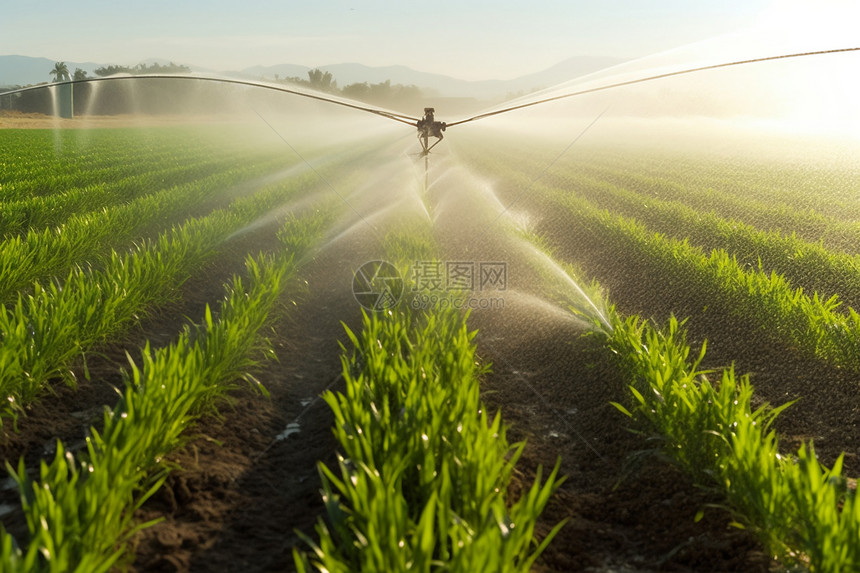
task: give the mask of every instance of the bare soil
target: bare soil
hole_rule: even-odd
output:
[[[608,403],[622,387],[602,348],[573,327],[546,329],[525,348],[497,336],[502,328],[535,322],[533,316],[506,317],[503,323],[475,314],[473,322],[480,330],[478,345],[482,357],[494,365],[484,384],[487,407],[502,410],[511,441],[528,440],[516,477],[515,493],[530,486],[540,464],[548,471],[560,457],[565,481],[538,526],[542,535],[563,519],[569,520],[536,567],[536,571],[765,571],[768,563],[751,537],[728,526],[728,514],[713,509],[697,524],[694,514],[706,503],[718,502],[720,498],[692,486],[684,475],[658,456],[648,457],[640,468],[624,468],[628,455],[649,446],[630,431]],[[337,448],[331,432],[332,416],[318,395],[327,389],[341,390],[338,341],[344,341],[342,319],[356,328],[360,309],[331,255],[322,255],[304,268],[308,287],[292,292],[288,313],[270,336],[279,358],[256,375],[271,393],[271,399],[246,389],[235,391],[219,416],[204,418],[193,430],[185,447],[168,460],[179,465],[163,488],[138,511],[139,520],[164,519],[134,537],[134,571],[291,571],[293,547],[306,548],[295,531],[313,536],[313,526],[323,514],[317,463],[335,464]],[[20,423],[19,434],[4,426],[3,457],[14,463],[21,454],[31,468],[50,451],[55,437],[80,445],[87,425],[97,423],[103,405],[114,404],[126,347],[135,348],[143,338],[166,344],[188,317],[200,316],[203,302],[219,300],[222,283],[239,268],[243,249],[237,248],[209,270],[206,281],[197,279],[186,285],[184,301],[145,320],[126,343],[113,345],[87,361],[91,380],[81,379],[76,391],[59,385],[54,396],[43,398]],[[4,524],[20,541],[26,539],[25,523],[15,514],[4,518]],[[0,502],[16,505],[15,491],[6,489]],[[299,424],[300,431],[279,440],[290,424]]]
[[[517,304],[515,281],[504,313],[475,311],[469,321],[480,332],[477,341],[480,356],[494,365],[482,385],[488,408],[501,410],[511,441],[528,440],[515,477],[514,495],[531,486],[541,465],[545,473],[561,458],[561,473],[567,478],[538,524],[543,536],[558,522],[568,520],[534,569],[543,572],[588,571],[767,571],[771,563],[749,533],[731,528],[728,512],[711,508],[698,523],[693,518],[702,507],[722,501],[716,494],[693,486],[685,475],[656,453],[644,454],[654,443],[626,429],[627,422],[608,402],[618,400],[626,385],[605,349],[575,321],[556,318],[531,304]],[[293,570],[292,550],[307,548],[296,532],[314,536],[313,526],[323,515],[317,463],[335,464],[338,449],[331,433],[332,416],[319,394],[341,388],[339,343],[346,343],[342,322],[357,329],[361,311],[350,290],[355,263],[378,258],[378,248],[367,239],[322,251],[302,266],[299,280],[284,301],[286,311],[269,335],[279,361],[266,364],[256,375],[272,395],[268,398],[244,388],[233,392],[219,415],[203,418],[169,462],[178,465],[163,488],[138,511],[139,520],[163,519],[134,537],[132,571],[268,572]],[[272,229],[262,229],[227,247],[212,267],[185,285],[181,301],[145,319],[127,338],[104,347],[87,359],[88,380],[81,364],[75,370],[79,383],[76,390],[58,385],[54,394],[39,401],[19,423],[19,433],[3,426],[2,457],[14,464],[22,455],[31,469],[50,454],[54,439],[79,444],[89,424],[97,424],[103,405],[114,404],[127,349],[134,357],[145,339],[156,345],[169,343],[188,318],[201,317],[204,303],[217,303],[232,272],[241,272],[244,253],[272,247]],[[27,530],[19,513],[12,512],[3,517],[4,526],[23,543]],[[0,491],[0,504],[18,505],[14,489]],[[496,255],[491,249],[470,253],[480,260]]]

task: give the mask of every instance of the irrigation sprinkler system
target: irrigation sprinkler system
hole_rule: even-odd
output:
[[[860,47],[843,48],[794,53],[728,62],[686,69],[619,82],[563,94],[487,112],[449,123],[435,120],[435,107],[425,107],[423,117],[418,118],[322,94],[288,88],[283,86],[248,80],[188,74],[176,74],[129,75],[92,78],[26,87],[0,93],[0,97],[57,86],[135,79],[158,79],[210,81],[272,90],[317,100],[373,114],[417,128],[417,134],[422,150],[417,155],[424,157],[425,173],[425,192],[429,184],[429,156],[431,151],[443,138],[443,133],[447,128],[506,113],[551,102],[583,95],[646,82],[708,70],[786,59],[860,51]],[[436,140],[431,144],[431,137]]]
[[[9,252],[9,261],[22,260],[42,250],[57,252],[75,267],[64,285],[50,280],[53,291],[38,286],[27,310],[9,310],[8,324],[45,324],[11,330],[21,335],[13,342],[8,336],[6,351],[22,358],[9,369],[7,395],[0,417],[23,413],[25,401],[43,389],[57,371],[68,370],[70,361],[127,323],[145,306],[151,307],[189,276],[211,247],[253,226],[289,200],[302,218],[292,217],[277,235],[281,246],[273,256],[248,259],[245,289],[237,277],[213,319],[207,307],[204,328],[185,327],[175,344],[151,353],[148,345],[143,350],[143,367],[124,379],[126,391],[118,405],[104,417],[104,430],[90,432],[95,438],[83,454],[65,450],[58,439],[53,463],[43,462],[40,476],[31,474],[23,454],[13,480],[21,492],[22,510],[13,516],[19,521],[27,521],[27,548],[0,529],[0,569],[25,569],[28,563],[58,564],[55,569],[108,567],[119,558],[131,564],[133,556],[123,556],[132,534],[155,521],[136,526],[133,509],[152,495],[164,479],[151,486],[152,465],[180,440],[178,432],[194,421],[193,414],[217,396],[217,391],[230,388],[238,367],[250,363],[274,304],[287,285],[281,279],[293,271],[304,250],[358,241],[356,254],[375,247],[361,240],[372,237],[361,225],[379,214],[408,226],[402,236],[398,227],[381,245],[389,255],[400,260],[433,257],[433,253],[469,246],[472,255],[503,253],[537,278],[511,295],[521,309],[500,319],[484,319],[480,326],[496,333],[505,345],[494,348],[493,339],[474,340],[473,325],[451,303],[444,312],[429,311],[426,321],[408,312],[389,319],[381,314],[365,314],[362,330],[348,333],[355,346],[352,362],[343,346],[343,374],[338,378],[347,388],[359,388],[365,380],[382,381],[367,396],[396,395],[390,411],[410,410],[408,424],[397,420],[397,416],[367,417],[374,404],[328,394],[323,395],[340,423],[334,425],[339,448],[350,462],[336,468],[318,464],[327,500],[337,493],[341,503],[328,503],[330,531],[320,517],[316,537],[303,536],[323,565],[312,564],[294,550],[297,570],[334,569],[358,561],[358,554],[385,553],[380,559],[401,562],[401,549],[369,534],[363,524],[392,523],[397,527],[391,539],[408,539],[409,558],[428,564],[466,562],[487,556],[525,571],[564,524],[564,520],[538,542],[532,540],[533,527],[561,481],[558,479],[560,460],[542,486],[540,465],[533,484],[515,505],[502,495],[523,447],[510,448],[499,416],[489,421],[480,400],[479,375],[485,370],[475,361],[478,341],[513,375],[511,385],[527,386],[538,396],[527,403],[545,408],[545,416],[526,425],[535,429],[548,420],[571,438],[552,440],[554,432],[544,436],[543,446],[573,457],[583,452],[581,441],[598,459],[607,460],[593,445],[606,433],[599,405],[608,399],[602,393],[587,394],[588,419],[578,424],[592,433],[581,432],[558,415],[562,408],[546,408],[549,402],[521,373],[537,364],[548,390],[559,388],[557,402],[583,408],[575,385],[569,385],[571,360],[594,358],[592,347],[574,348],[570,337],[585,330],[594,330],[617,356],[610,367],[630,384],[631,393],[622,401],[636,406],[629,411],[620,402],[613,405],[627,415],[650,424],[644,431],[664,436],[675,454],[676,462],[703,484],[719,487],[729,511],[723,512],[759,533],[769,563],[779,563],[784,554],[815,570],[854,570],[859,561],[860,498],[851,494],[842,473],[842,453],[829,469],[803,444],[797,456],[781,458],[770,424],[785,405],[772,409],[749,407],[755,395],[747,377],[735,379],[734,368],[703,377],[700,367],[706,346],[702,342],[698,357],[688,346],[683,323],[673,318],[665,330],[652,326],[651,319],[624,318],[607,301],[604,313],[576,282],[565,264],[583,262],[583,270],[608,262],[621,265],[603,276],[623,282],[631,276],[646,276],[646,283],[632,281],[633,291],[657,292],[660,300],[629,298],[619,300],[658,313],[699,306],[703,293],[711,306],[731,307],[732,313],[718,313],[716,333],[709,326],[690,335],[698,341],[713,333],[724,346],[723,358],[745,343],[734,339],[738,328],[759,337],[766,333],[762,362],[744,352],[740,357],[754,365],[788,353],[786,363],[800,385],[822,370],[850,372],[859,368],[851,316],[833,310],[845,292],[841,279],[829,293],[804,277],[818,274],[843,277],[851,256],[824,247],[824,233],[843,228],[839,217],[825,218],[826,226],[818,234],[820,246],[780,232],[818,219],[818,206],[835,203],[833,212],[851,207],[850,188],[843,193],[840,185],[813,203],[797,203],[792,198],[816,195],[818,189],[829,189],[835,177],[850,177],[850,170],[815,171],[809,185],[788,185],[797,189],[781,189],[808,165],[788,169],[783,161],[738,162],[738,173],[720,169],[726,163],[680,163],[656,170],[644,182],[676,179],[679,193],[686,194],[687,183],[729,195],[724,206],[729,216],[749,206],[767,218],[778,212],[757,208],[773,197],[786,197],[778,213],[801,204],[809,218],[795,218],[790,211],[774,225],[760,229],[745,223],[750,220],[725,216],[710,205],[676,200],[668,191],[645,201],[629,185],[591,185],[589,181],[627,179],[637,183],[639,167],[662,159],[662,156],[629,154],[616,162],[617,148],[602,162],[603,150],[582,171],[583,162],[556,172],[558,183],[581,178],[583,185],[549,184],[535,191],[523,214],[543,215],[553,212],[546,225],[520,225],[528,234],[500,236],[495,243],[480,240],[482,235],[517,202],[503,206],[500,200],[515,194],[525,198],[536,178],[525,187],[499,185],[499,193],[476,184],[473,190],[471,172],[454,167],[438,197],[423,202],[425,219],[417,209],[423,205],[414,181],[406,199],[411,201],[398,210],[399,201],[391,201],[394,211],[374,207],[400,188],[382,177],[390,175],[389,165],[369,163],[367,158],[380,158],[379,150],[339,156],[336,146],[323,155],[335,161],[334,176],[360,161],[368,168],[384,167],[377,176],[356,178],[355,197],[373,210],[365,217],[355,209],[356,220],[343,206],[318,203],[320,190],[328,194],[310,173],[308,178],[288,180],[282,171],[269,176],[284,160],[283,150],[266,146],[244,155],[239,137],[235,148],[219,149],[223,144],[220,136],[199,146],[199,130],[161,145],[156,137],[143,156],[134,156],[139,131],[109,130],[103,140],[94,134],[68,140],[60,132],[36,134],[31,140],[20,140],[13,133],[0,146],[21,156],[21,165],[8,171],[13,185],[2,194],[16,204],[8,221],[18,221],[16,213],[34,213],[20,219],[36,230],[61,224],[63,232],[45,235],[46,241],[20,242],[25,248]],[[433,106],[416,118],[325,95],[243,80],[190,75],[117,76],[12,90],[0,96],[49,87],[48,97],[71,93],[75,83],[147,79],[186,80],[185,88],[169,91],[203,93],[194,80],[269,89],[366,112],[410,126],[410,137],[416,132],[423,159],[425,192],[429,184],[430,157],[450,127],[588,93],[721,67],[856,50],[860,47],[746,60],[683,70],[611,84],[612,79],[537,95],[450,124],[437,119]],[[168,216],[155,217],[166,225],[157,239],[127,253],[114,253],[104,268],[86,269],[81,263],[95,253],[115,248],[118,233],[110,232],[112,221],[130,237],[139,233],[127,224],[143,225],[142,217],[128,217],[136,213]],[[474,168],[492,169],[502,182],[538,163],[525,152],[521,166],[517,148],[499,158],[489,157]],[[25,203],[22,199],[45,185],[46,193],[35,193],[39,200],[50,191],[70,186],[82,189],[89,202],[77,202],[76,194],[62,203]],[[186,209],[211,196],[217,206],[225,196],[219,192],[232,186],[250,191],[223,209],[211,209],[206,218]],[[572,287],[584,297],[597,313],[574,301],[583,321],[561,307],[557,287],[569,292]],[[617,479],[616,465],[595,461],[572,477],[596,475],[601,484]],[[447,422],[436,416],[435,403],[452,403],[457,409],[448,418],[463,422],[455,432],[435,431]],[[373,459],[381,459],[367,436],[387,435],[385,445],[394,477],[384,467],[374,468]],[[369,504],[367,491],[389,489],[390,478],[410,486],[396,491],[385,504]],[[118,208],[68,225],[72,213],[113,202]],[[784,280],[779,265],[794,266],[800,255],[810,262],[797,270],[803,286]],[[135,185],[138,173],[149,172],[154,165],[163,188],[151,203],[149,177]],[[109,179],[124,183],[94,195],[83,185]],[[822,432],[840,431],[840,416],[813,421]],[[207,522],[230,526],[228,507],[214,509]],[[625,545],[622,560],[638,558],[640,541],[647,533]],[[341,552],[338,547],[361,548],[349,539],[370,539],[372,551]],[[76,235],[100,241],[71,251],[62,245],[76,243]],[[758,272],[749,272],[744,263],[766,248],[768,260],[759,255]],[[298,325],[317,321],[321,305],[311,306]],[[309,163],[306,165],[351,209],[349,202]],[[602,558],[618,548],[610,543],[587,555]],[[558,550],[557,564],[572,559],[572,545]],[[325,273],[342,264],[340,254],[323,263]],[[173,408],[163,416],[158,403],[184,403],[188,408]],[[38,273],[33,269],[19,275],[21,285],[30,283]],[[511,329],[523,316],[539,328]],[[251,491],[247,499],[265,504],[264,491]],[[253,469],[273,444],[247,460]],[[39,210],[59,212],[31,225]],[[466,161],[483,159],[478,147],[469,150]],[[301,388],[318,394],[319,384],[312,379]],[[833,390],[846,379],[841,374],[828,380]],[[151,92],[161,98],[168,90],[159,83]],[[517,402],[519,395],[511,392],[502,396],[504,402]],[[593,376],[584,370],[573,371],[587,383]],[[395,383],[378,374],[403,373]],[[182,226],[172,225],[170,219],[191,216]],[[444,194],[461,181],[465,192]],[[308,361],[327,358],[325,345],[320,354],[305,358]],[[346,135],[367,138],[369,130],[357,130]],[[368,418],[370,431],[352,431]],[[662,521],[674,518],[679,508],[673,505]],[[258,541],[264,553],[271,540],[264,535]],[[341,309],[325,301],[326,291],[318,294],[333,313]],[[633,505],[612,505],[606,516]],[[744,554],[725,556],[725,563],[746,558]],[[143,567],[164,555],[149,553]],[[27,175],[52,171],[50,180]],[[412,372],[438,372],[436,376],[410,376]],[[821,450],[823,461],[838,443]],[[134,197],[146,198],[137,205],[124,205]],[[462,538],[462,552],[448,552]],[[576,143],[578,136],[555,159],[562,157]],[[557,161],[549,162],[537,177],[543,176]],[[398,352],[405,342],[416,352]],[[284,102],[294,110],[301,107],[295,100]],[[103,240],[93,236],[92,228],[99,227]],[[46,264],[41,275],[57,274]],[[826,404],[826,385],[817,404]],[[645,564],[664,558],[658,551]],[[97,152],[79,157],[78,148]],[[256,114],[277,134],[277,130],[261,114]],[[473,221],[484,228],[475,237]],[[123,443],[143,444],[123,451]],[[91,103],[97,101],[98,90],[91,90]],[[559,247],[560,257],[556,263],[552,248]],[[466,263],[473,271],[485,263]],[[304,458],[320,459],[311,449]],[[450,483],[465,484],[452,493]],[[257,95],[244,87],[239,95]],[[67,159],[74,161],[65,179]],[[489,213],[497,205],[504,207],[501,213]],[[41,332],[61,333],[61,336],[42,336]],[[286,388],[288,399],[298,390]],[[220,372],[220,377],[206,376],[207,372]],[[282,431],[276,442],[293,430]],[[546,242],[536,240],[548,231]],[[146,90],[129,89],[135,96]],[[687,535],[688,527],[673,535]],[[508,353],[517,360],[505,363]],[[313,129],[317,117],[308,118]],[[272,471],[281,470],[273,460]],[[398,509],[396,521],[390,508]],[[604,114],[597,115],[586,130]]]

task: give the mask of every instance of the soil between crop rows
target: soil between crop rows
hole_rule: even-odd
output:
[[[510,347],[496,336],[514,321],[526,325],[535,317],[506,315],[502,323],[475,313],[472,326],[480,328],[478,345],[482,358],[493,363],[493,372],[485,380],[485,400],[492,411],[499,409],[510,426],[510,440],[529,440],[513,488],[525,488],[533,482],[538,463],[549,469],[560,455],[567,478],[539,524],[542,535],[563,518],[570,520],[537,565],[536,571],[617,570],[766,571],[767,562],[750,535],[728,528],[728,515],[714,509],[698,524],[693,519],[702,504],[720,501],[691,486],[683,474],[658,458],[650,459],[616,488],[628,454],[645,446],[640,438],[626,431],[608,402],[622,385],[615,371],[600,365],[606,354],[578,331],[549,329],[532,339],[528,348]],[[343,273],[345,258],[325,252],[305,267],[308,290],[297,297],[298,305],[280,325],[275,343],[279,358],[257,376],[272,393],[271,400],[244,390],[234,394],[236,408],[223,408],[222,419],[209,418],[196,427],[196,438],[171,460],[183,466],[169,478],[167,486],[138,513],[141,520],[165,516],[165,521],[137,536],[135,571],[291,571],[293,547],[306,548],[293,530],[312,535],[315,521],[323,514],[316,463],[335,464],[336,446],[331,431],[332,416],[321,399],[307,404],[327,388],[341,390],[338,340],[345,341],[341,319],[355,329],[361,313]],[[275,438],[297,419],[301,430],[282,441]]]
[[[690,485],[686,477],[655,455],[620,481],[629,454],[652,446],[625,429],[626,421],[607,403],[623,391],[624,383],[608,362],[606,352],[575,323],[544,321],[530,307],[513,305],[500,314],[476,310],[470,324],[481,331],[477,340],[480,357],[494,364],[484,383],[484,399],[491,410],[499,409],[510,427],[510,441],[529,440],[515,478],[515,491],[531,484],[539,464],[548,470],[560,455],[566,480],[538,525],[542,535],[561,519],[570,519],[536,566],[537,571],[767,571],[768,561],[748,534],[728,527],[729,514],[713,509],[697,524],[693,518],[702,505],[720,500]],[[313,525],[323,513],[316,462],[335,463],[336,451],[328,408],[317,396],[327,388],[339,389],[341,321],[356,329],[361,311],[351,292],[351,273],[357,262],[379,258],[374,245],[363,242],[321,251],[299,271],[308,288],[295,289],[284,302],[288,311],[270,336],[280,361],[267,364],[257,376],[271,393],[270,399],[243,388],[232,393],[233,405],[222,407],[220,417],[205,417],[192,431],[184,448],[169,458],[181,468],[173,471],[164,488],[137,512],[141,520],[163,518],[162,522],[134,536],[134,571],[291,571],[293,547],[306,548],[294,530],[313,536]],[[20,435],[4,427],[4,457],[14,463],[22,454],[32,468],[56,435],[68,443],[80,442],[88,425],[97,422],[103,404],[114,405],[126,348],[134,358],[145,339],[156,345],[168,343],[188,317],[199,320],[204,303],[217,303],[232,272],[241,272],[244,254],[273,246],[273,228],[262,228],[226,248],[208,270],[185,284],[180,302],[143,320],[140,329],[88,359],[89,381],[77,370],[81,383],[76,392],[59,386],[56,395],[43,398],[20,423]],[[3,524],[21,540],[26,539],[23,520],[14,514]],[[0,501],[17,506],[15,491],[6,488]],[[300,430],[283,440],[277,437],[296,422]],[[510,331],[529,332],[528,336],[507,337]]]
[[[267,364],[257,376],[273,395],[269,399],[244,388],[233,393],[233,406],[224,406],[219,417],[205,417],[195,428],[187,445],[169,459],[181,467],[137,514],[141,521],[161,517],[165,520],[135,536],[135,571],[292,571],[291,548],[304,546],[293,530],[310,534],[322,511],[316,462],[334,463],[336,450],[328,407],[319,399],[308,404],[326,388],[339,389],[341,319],[354,328],[361,313],[344,278],[348,258],[326,251],[303,268],[308,288],[292,294],[297,303],[280,322],[272,338],[280,362]],[[484,398],[492,412],[499,408],[510,427],[510,440],[529,440],[515,480],[516,489],[532,483],[538,463],[550,468],[561,455],[563,473],[568,477],[539,524],[543,534],[561,519],[570,519],[537,566],[538,571],[627,570],[765,571],[763,557],[746,534],[727,529],[727,516],[713,510],[697,525],[692,519],[702,503],[717,501],[689,485],[685,477],[657,458],[648,461],[615,489],[627,454],[644,446],[641,440],[625,430],[608,404],[621,382],[611,368],[601,366],[603,351],[574,330],[548,329],[532,338],[528,348],[508,346],[498,334],[513,323],[534,323],[534,316],[506,316],[501,324],[489,313],[473,315],[480,355],[494,365],[485,382]],[[23,452],[30,468],[56,435],[72,441],[83,439],[84,425],[95,422],[103,404],[114,404],[116,395],[111,386],[121,383],[117,367],[125,362],[123,345],[118,344],[89,360],[91,381],[83,380],[76,392],[60,386],[56,396],[45,397],[21,423],[20,435],[6,429],[5,458],[14,460]],[[239,271],[248,240],[229,249],[208,271],[206,280],[194,279],[185,286],[183,301],[143,321],[141,328],[126,344],[135,349],[139,337],[166,344],[188,317],[200,316],[204,302],[217,302],[231,273]],[[275,438],[297,419],[301,429],[282,441]],[[22,540],[24,522],[4,522]],[[14,492],[6,489],[3,501],[15,504]]]

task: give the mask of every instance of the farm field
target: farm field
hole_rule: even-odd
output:
[[[433,156],[429,189],[423,189],[423,167],[408,155],[414,145],[394,131],[374,133],[365,140],[306,138],[259,123],[75,129],[0,130],[0,385],[5,396],[0,447],[12,473],[0,493],[3,570],[232,571],[402,569],[444,558],[453,570],[614,571],[767,571],[793,561],[816,570],[849,570],[860,563],[848,546],[860,527],[860,505],[853,502],[860,462],[860,314],[860,169],[850,154],[722,153],[584,138],[574,146],[538,137],[500,144],[477,129],[446,138],[447,149]],[[354,294],[356,271],[368,261],[391,261],[403,280],[403,299],[392,311],[365,312]],[[774,416],[758,407],[797,401]]]

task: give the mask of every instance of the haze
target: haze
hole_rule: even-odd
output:
[[[132,65],[148,58],[159,58],[221,71],[236,70],[255,65],[293,63],[315,66],[344,62],[358,62],[373,66],[403,64],[422,71],[441,73],[466,79],[507,79],[544,69],[574,55],[636,58],[749,27],[776,13],[793,13],[813,4],[761,0],[688,2],[681,0],[628,1],[540,0],[527,4],[511,0],[459,2],[448,0],[433,2],[408,2],[343,0],[278,2],[254,0],[238,3],[210,0],[167,1],[152,0],[143,6],[99,0],[82,0],[73,3],[47,0],[6,4],[0,21],[0,54],[16,54],[62,60]]]
[[[130,64],[152,57],[223,71],[257,65],[288,63],[311,65],[353,61],[369,65],[403,64],[419,70],[437,72],[466,79],[509,78],[543,69],[571,56],[586,55],[628,58],[627,63],[527,96],[528,101],[695,67],[776,55],[860,46],[855,23],[860,20],[860,7],[848,1],[802,2],[798,0],[684,3],[674,0],[590,3],[543,0],[527,7],[510,1],[461,4],[446,0],[432,4],[340,1],[277,3],[249,0],[241,8],[224,2],[150,2],[145,10],[131,11],[103,1],[83,0],[71,8],[66,4],[50,0],[10,5],[0,23],[0,52],[78,61]],[[858,52],[760,64],[670,79],[604,92],[598,98],[584,98],[509,117],[515,123],[520,116],[533,130],[543,121],[552,133],[560,116],[594,117],[609,105],[612,110],[602,123],[613,117],[652,118],[693,117],[740,121],[748,127],[768,124],[780,130],[846,135],[855,140],[860,132],[860,112],[854,104],[860,81],[855,72]]]

